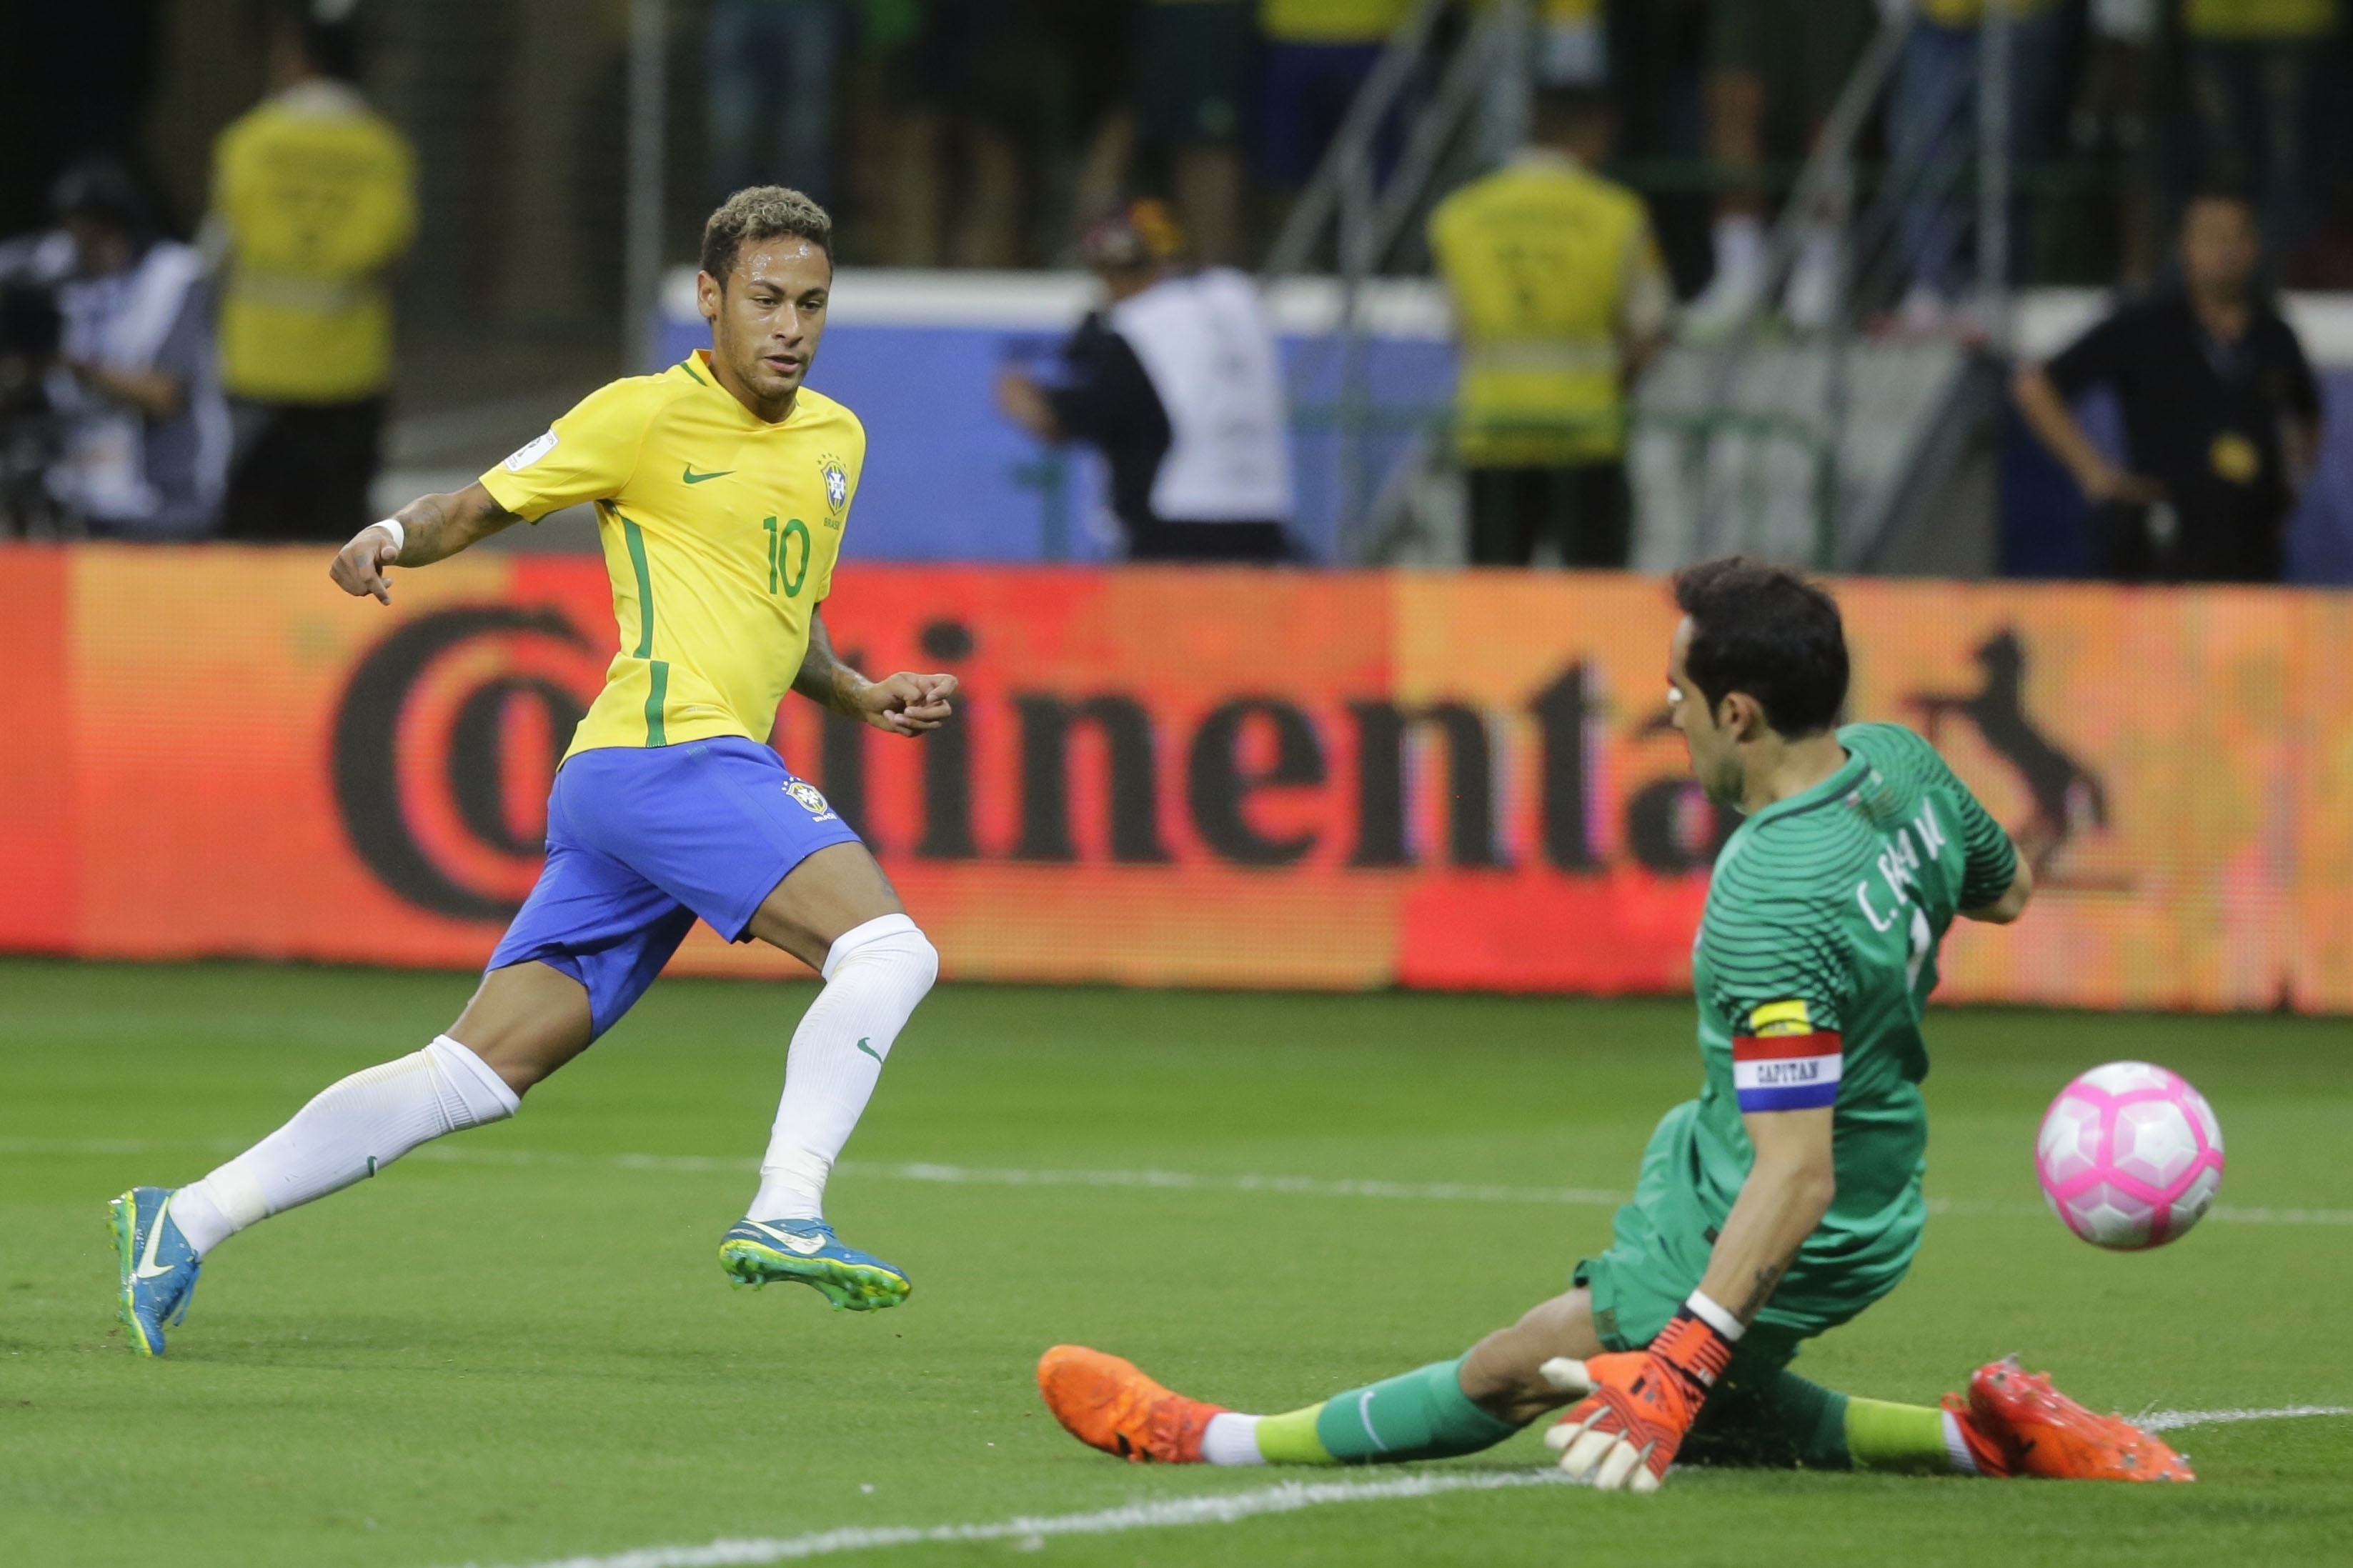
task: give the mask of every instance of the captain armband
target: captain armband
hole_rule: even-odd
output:
[[[1807,1003],[1799,999],[1760,1004],[1747,1015],[1746,1030],[1733,1037],[1734,1075],[1739,1110],[1744,1114],[1830,1108],[1836,1103],[1842,1068],[1842,1040],[1840,1032],[1818,1027]]]

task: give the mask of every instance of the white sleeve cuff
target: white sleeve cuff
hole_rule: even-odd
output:
[[[1742,1338],[1746,1327],[1736,1316],[1700,1290],[1695,1289],[1685,1302],[1685,1306],[1695,1316],[1706,1322],[1728,1342],[1736,1343]]]

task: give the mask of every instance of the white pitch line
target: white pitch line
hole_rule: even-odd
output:
[[[915,1163],[897,1163],[844,1161],[833,1167],[839,1173],[873,1179],[954,1185],[1119,1188],[1143,1190],[1257,1193],[1386,1200],[1613,1207],[1627,1201],[1627,1194],[1603,1189],[1532,1187],[1500,1184],[1322,1178],[1264,1173],[1211,1174],[1156,1170],[1035,1170]],[[586,1166],[681,1173],[746,1173],[759,1169],[754,1158],[638,1153],[591,1155],[555,1151],[486,1149],[437,1142],[419,1148],[407,1157],[430,1162],[512,1166]],[[0,1139],[0,1154],[48,1153],[100,1155],[185,1151],[234,1152],[240,1146],[233,1140],[183,1141]],[[2210,1223],[2353,1227],[2353,1209],[2223,1205],[2213,1207],[2205,1217]],[[2022,1217],[2046,1214],[2042,1205],[1937,1197],[1926,1201],[1930,1215]]]
[[[1555,1468],[1470,1474],[1421,1472],[1372,1481],[1287,1482],[1249,1490],[1155,1500],[1080,1513],[933,1526],[849,1526],[789,1537],[719,1540],[703,1544],[649,1547],[608,1555],[586,1555],[531,1563],[527,1568],[746,1568],[847,1552],[914,1544],[1010,1542],[1035,1546],[1051,1536],[1111,1534],[1138,1530],[1235,1523],[1248,1519],[1331,1505],[1573,1483]],[[2145,1429],[2159,1432],[2221,1424],[2353,1415],[2347,1407],[2299,1405],[2265,1409],[2152,1412],[2137,1418]]]
[[[2163,1432],[2195,1426],[2319,1416],[2338,1416],[2353,1415],[2353,1407],[2306,1405],[2295,1405],[2263,1409],[2232,1409],[2211,1411],[2154,1411],[2133,1418],[2137,1425],[2150,1432]]]
[[[1611,1206],[1626,1202],[1628,1194],[1599,1189],[1525,1187],[1495,1184],[1443,1183],[1418,1184],[1375,1180],[1342,1180],[1266,1174],[1210,1175],[1155,1170],[1025,1170],[914,1163],[891,1165],[848,1162],[836,1168],[845,1172],[889,1179],[944,1184],[1018,1186],[1072,1186],[1276,1193],[1301,1195],[1438,1201]]]
[[[1629,1194],[1604,1189],[1529,1187],[1497,1184],[1337,1179],[1258,1173],[1219,1175],[1155,1170],[1040,1170],[965,1166],[924,1163],[893,1163],[844,1161],[833,1167],[838,1173],[878,1179],[961,1185],[1113,1188],[1253,1193],[1395,1200],[1613,1207],[1628,1201]],[[592,1156],[526,1151],[480,1151],[437,1143],[417,1151],[417,1156],[455,1162],[512,1164],[598,1163],[624,1169],[695,1172],[754,1172],[758,1163],[752,1159],[638,1154]],[[2353,1226],[2353,1209],[2215,1206],[2205,1218],[2219,1223]],[[2049,1212],[2043,1205],[1931,1198],[1926,1203],[1931,1215],[2032,1216]]]
[[[832,1167],[837,1173],[879,1179],[955,1185],[1115,1188],[1217,1192],[1273,1193],[1298,1195],[1429,1201],[1613,1206],[1627,1201],[1627,1194],[1607,1190],[1447,1183],[1420,1184],[1253,1173],[1215,1175],[1158,1170],[1040,1170],[963,1166],[927,1163],[892,1163],[843,1161]],[[594,1163],[626,1169],[691,1173],[757,1171],[758,1161],[745,1158],[631,1154],[592,1156],[526,1151],[480,1151],[436,1144],[418,1149],[416,1156],[451,1162],[507,1164]]]
[[[892,1546],[1008,1541],[1028,1544],[1053,1536],[1110,1534],[1135,1530],[1225,1523],[1335,1504],[1421,1498],[1447,1493],[1485,1491],[1572,1483],[1556,1468],[1471,1474],[1417,1474],[1367,1482],[1286,1482],[1249,1490],[1146,1501],[1087,1512],[923,1527],[845,1527],[791,1537],[719,1540],[701,1545],[659,1546],[600,1556],[578,1556],[533,1563],[528,1568],[742,1568]]]

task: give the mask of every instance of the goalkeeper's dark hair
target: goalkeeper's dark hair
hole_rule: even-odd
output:
[[[752,186],[737,191],[712,213],[704,228],[700,255],[700,268],[725,286],[745,243],[790,237],[805,238],[832,258],[833,222],[825,209],[803,193],[780,185]]]
[[[1674,601],[1694,625],[1685,663],[1687,673],[1714,711],[1725,695],[1740,690],[1757,700],[1772,730],[1790,739],[1815,734],[1835,723],[1846,700],[1851,668],[1839,608],[1828,593],[1788,568],[1735,556],[1693,565],[1673,578]]]

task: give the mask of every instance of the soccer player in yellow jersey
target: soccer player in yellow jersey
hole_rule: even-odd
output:
[[[865,452],[864,430],[850,411],[802,385],[822,334],[832,274],[830,218],[799,192],[758,186],[737,193],[708,221],[697,288],[714,345],[660,374],[607,384],[465,490],[425,497],[356,535],[333,560],[332,576],[349,594],[390,601],[386,568],[427,566],[509,526],[584,500],[596,503],[621,638],[604,688],[575,734],[550,795],[547,865],[459,1020],[420,1051],[334,1083],[262,1142],[185,1188],[136,1187],[113,1203],[124,1321],[134,1352],[162,1352],[164,1325],[184,1313],[204,1255],[237,1229],[364,1179],[427,1140],[513,1115],[523,1092],[586,1049],[641,996],[698,916],[728,939],[767,941],[820,971],[827,984],[793,1036],[782,1102],[749,1214],[721,1242],[723,1268],[740,1283],[797,1280],[855,1311],[895,1306],[911,1289],[902,1270],[840,1243],[822,1215],[826,1177],[871,1095],[894,1039],[936,976],[937,956],[851,828],[764,742],[786,689],[894,734],[917,737],[950,718],[953,675],[901,673],[871,681],[837,659],[820,614]]]

